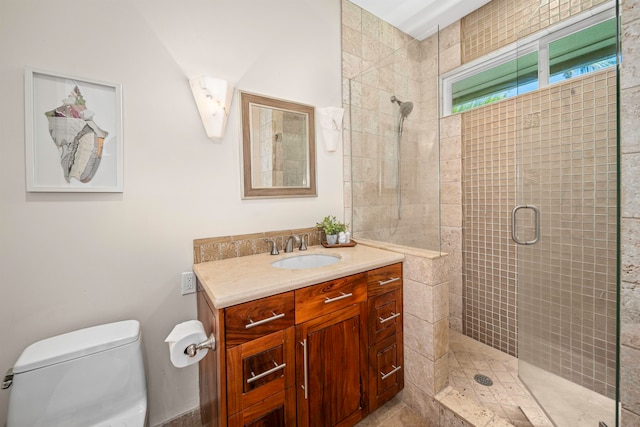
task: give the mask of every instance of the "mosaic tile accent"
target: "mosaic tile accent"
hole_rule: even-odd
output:
[[[608,0],[549,0],[533,1],[493,0],[461,19],[463,32],[462,55],[462,62],[465,63],[512,43],[523,37],[533,34],[558,22],[585,11]]]

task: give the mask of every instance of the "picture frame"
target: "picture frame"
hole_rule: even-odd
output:
[[[25,132],[26,192],[123,192],[122,88],[120,84],[94,80],[31,68],[25,68]]]

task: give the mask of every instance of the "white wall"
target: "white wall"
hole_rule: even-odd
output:
[[[175,323],[196,317],[195,295],[180,296],[179,274],[192,268],[192,239],[196,238],[311,226],[323,216],[342,212],[342,152],[327,153],[318,134],[318,198],[241,201],[238,102],[235,94],[225,140],[218,144],[206,139],[188,84],[188,78],[204,73],[226,78],[241,89],[318,106],[340,105],[340,4],[338,0],[187,0],[183,1],[153,0],[71,1],[1,0],[0,5],[0,277],[0,370],[9,369],[26,346],[37,340],[74,329],[129,318],[141,320],[147,360],[151,426],[198,406],[197,368],[176,369],[170,364],[164,339]],[[119,82],[123,85],[125,191],[121,194],[65,194],[25,193],[23,72],[26,66],[104,81]],[[8,392],[0,392],[0,426],[7,417]]]

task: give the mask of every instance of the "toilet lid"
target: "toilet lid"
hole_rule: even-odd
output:
[[[42,340],[28,346],[22,353],[13,367],[13,373],[16,374],[48,366],[103,351],[133,342],[140,338],[140,323],[136,320],[127,320],[74,331]]]

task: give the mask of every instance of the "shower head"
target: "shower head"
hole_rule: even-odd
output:
[[[404,101],[406,102],[401,101],[395,97],[395,95],[391,97],[391,102],[396,103],[399,105],[401,118],[405,118],[412,112],[413,108],[413,103]]]

